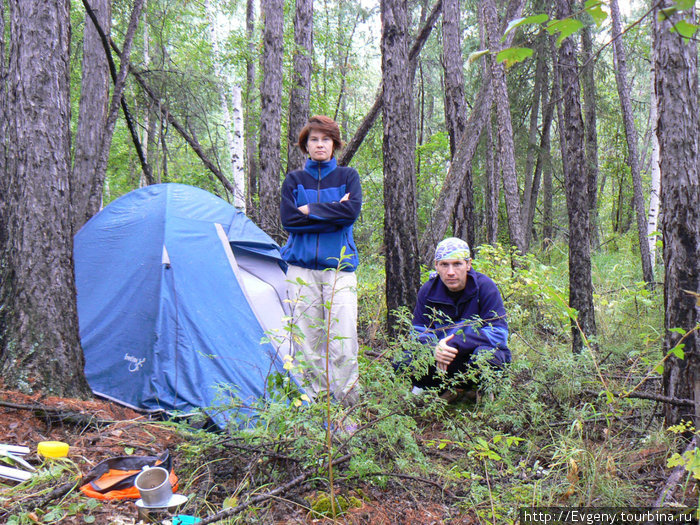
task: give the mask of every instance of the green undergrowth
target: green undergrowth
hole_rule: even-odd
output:
[[[653,478],[679,444],[679,437],[662,429],[654,402],[628,397],[629,393],[658,391],[662,330],[662,291],[649,291],[639,280],[636,261],[623,254],[604,253],[593,258],[593,276],[598,334],[583,353],[573,356],[570,346],[571,320],[577,313],[568,307],[568,271],[566,257],[540,254],[519,257],[501,247],[482,246],[473,265],[498,283],[508,311],[514,362],[503,371],[481,369],[484,394],[478,401],[468,400],[449,405],[430,392],[414,395],[407,375],[390,366],[406,352],[422,350],[408,334],[388,341],[384,332],[383,274],[379,259],[369,262],[359,276],[360,325],[365,342],[361,349],[360,368],[363,392],[359,406],[348,408],[332,404],[333,458],[347,457],[335,470],[336,499],[347,502],[360,488],[389,491],[397,498],[448,498],[455,513],[471,513],[485,523],[515,523],[519,506],[649,506],[655,497]],[[197,473],[202,456],[225,456],[234,483],[222,483],[200,496],[215,508],[217,498],[264,492],[306,472],[310,483],[286,504],[311,516],[332,512],[304,492],[328,494],[327,451],[325,447],[324,404],[299,402],[299,392],[290,391],[290,382],[278,377],[268,400],[259,407],[258,425],[244,431],[232,429],[216,440],[196,434],[180,451],[186,466]],[[243,512],[236,520],[259,519],[271,510],[263,505]],[[416,366],[427,365],[430,353],[423,349]],[[358,429],[352,436],[342,429],[350,421]],[[348,505],[337,504],[334,511],[341,516]],[[403,312],[404,323],[410,323],[410,312]]]

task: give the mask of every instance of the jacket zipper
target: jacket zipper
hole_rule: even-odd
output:
[[[321,165],[319,161],[318,166],[317,192],[317,203],[320,203],[321,171]],[[320,233],[317,233],[316,251],[315,264],[317,271],[319,268],[319,261],[320,237]]]

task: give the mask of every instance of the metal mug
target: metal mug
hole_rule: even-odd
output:
[[[168,471],[161,467],[144,467],[144,470],[135,478],[135,485],[141,496],[142,503],[146,507],[167,507],[168,504],[173,494]]]

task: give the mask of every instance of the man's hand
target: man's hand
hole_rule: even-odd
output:
[[[346,193],[340,200],[339,202],[343,202],[348,201],[350,197],[350,193]]]
[[[457,355],[458,351],[455,347],[449,346],[448,343],[455,336],[453,334],[445,338],[441,339],[435,349],[434,355],[436,360],[437,368],[442,371],[446,371],[448,367]]]
[[[307,205],[303,205],[299,207],[298,208],[298,209],[301,213],[305,215],[309,215],[309,206]]]

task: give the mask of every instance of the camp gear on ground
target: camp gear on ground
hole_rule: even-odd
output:
[[[69,444],[58,441],[43,441],[37,444],[37,453],[45,457],[54,458],[58,458],[67,456],[69,449]]]
[[[167,450],[156,456],[124,456],[111,458],[98,463],[85,477],[92,480],[81,486],[80,490],[87,496],[103,500],[124,499],[137,499],[142,497],[135,485],[135,480],[145,466],[152,467],[159,466],[169,472],[169,483],[173,490],[177,490],[178,479],[173,470],[171,458]]]

